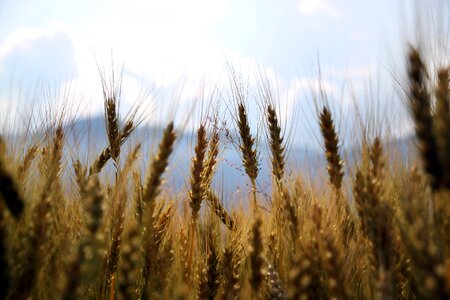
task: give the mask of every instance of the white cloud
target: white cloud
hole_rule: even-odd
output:
[[[318,78],[298,78],[292,82],[292,88],[298,93],[303,93],[307,92],[312,93],[317,95],[323,92],[328,96],[338,97],[337,91],[339,90],[336,85],[336,84],[331,81],[326,80]]]
[[[27,106],[38,106],[47,101],[49,96],[54,96],[66,87],[69,86],[72,79],[77,74],[77,65],[75,59],[75,52],[73,42],[71,38],[69,30],[61,23],[53,23],[46,26],[33,28],[29,27],[21,27],[10,33],[4,40],[0,47],[0,75],[2,79],[0,82],[0,94],[3,98],[1,101],[13,106],[18,110]],[[24,105],[20,106],[14,105],[20,100]],[[20,95],[17,97],[12,97],[9,95]]]
[[[328,17],[335,19],[339,19],[342,17],[342,13],[335,5],[331,3],[327,0],[300,0],[298,3],[298,8],[301,14],[306,15],[322,14]]]

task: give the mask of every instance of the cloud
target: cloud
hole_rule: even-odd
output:
[[[333,19],[339,19],[342,17],[342,13],[335,5],[331,3],[327,0],[300,0],[298,3],[298,9],[302,15],[310,15],[319,14],[324,15]]]
[[[47,84],[64,81],[64,79],[76,74],[75,50],[69,33],[64,31],[63,27],[52,25],[36,28],[23,27],[14,31],[8,35],[0,48],[0,75],[2,78],[2,84],[7,85],[11,84],[12,76],[20,81],[25,89],[33,88],[39,82]],[[4,86],[0,86],[0,93],[5,91]]]

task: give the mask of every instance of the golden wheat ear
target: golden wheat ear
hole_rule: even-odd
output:
[[[272,156],[272,173],[277,182],[281,182],[285,170],[285,148],[282,134],[275,108],[268,104],[267,111],[267,118],[269,133],[269,138],[270,148]]]
[[[21,215],[24,208],[24,202],[20,194],[17,186],[13,177],[11,173],[7,170],[2,158],[0,158],[0,195],[9,211],[16,219],[19,219]]]
[[[204,165],[204,170],[202,176],[203,180],[204,190],[206,191],[210,188],[214,175],[215,170],[217,165],[217,159],[219,152],[220,134],[216,128],[213,132],[212,136],[209,141],[208,150]]]
[[[239,299],[239,295],[241,290],[241,274],[240,272],[242,260],[242,246],[240,240],[240,232],[236,230],[232,232],[230,240],[223,253],[222,258],[222,284],[223,288],[222,295],[222,299],[231,300],[235,300]]]
[[[152,157],[149,169],[149,174],[147,179],[145,185],[142,197],[142,201],[146,204],[153,203],[156,198],[159,194],[162,181],[162,177],[168,165],[170,156],[173,151],[173,146],[176,138],[176,134],[174,128],[173,122],[170,122],[164,130],[162,139],[159,145],[158,151],[156,155]]]
[[[269,264],[267,267],[266,282],[266,296],[270,299],[286,299],[286,294],[285,289],[281,280],[279,274],[272,265]]]
[[[217,248],[213,239],[212,233],[210,231],[207,238],[206,245],[206,255],[204,260],[203,267],[199,270],[198,279],[197,295],[198,299],[214,299],[218,291],[220,283],[221,266],[219,262],[219,258]]]
[[[119,279],[118,288],[118,292],[122,299],[132,299],[136,297],[136,291],[137,287],[140,258],[141,242],[140,234],[141,232],[138,223],[132,217],[130,221],[127,225],[124,234],[124,238],[118,269]]]
[[[371,262],[375,277],[379,286],[378,291],[385,298],[398,298],[398,293],[394,278],[394,274],[397,262],[394,240],[395,236],[394,227],[395,217],[393,208],[390,205],[384,198],[383,184],[384,170],[384,159],[383,150],[380,139],[376,138],[371,146],[369,155],[370,159],[370,165],[368,170],[364,173],[360,170],[356,171],[354,183],[354,198],[360,219],[362,233],[371,244]]]
[[[409,86],[408,99],[411,112],[414,119],[416,135],[418,140],[419,148],[424,166],[425,170],[429,175],[431,187],[435,190],[442,186],[443,176],[443,166],[439,158],[439,155],[434,128],[434,123],[431,108],[431,98],[426,83],[428,76],[425,66],[420,53],[417,49],[411,47],[408,59],[408,74]]]
[[[170,122],[163,132],[163,136],[156,155],[152,157],[150,164],[149,171],[142,194],[142,214],[140,218],[140,223],[142,226],[142,232],[145,233],[142,240],[142,249],[143,265],[140,271],[140,280],[138,288],[138,294],[142,297],[148,297],[149,288],[152,276],[155,276],[156,268],[156,264],[158,252],[164,237],[167,233],[168,227],[172,218],[174,209],[171,203],[164,212],[160,212],[155,217],[155,201],[161,190],[162,177],[168,165],[170,156],[173,151],[173,147],[176,137],[173,122]]]
[[[253,138],[250,132],[250,127],[247,112],[244,104],[241,102],[238,104],[237,111],[238,116],[237,121],[237,126],[239,131],[240,139],[240,143],[239,148],[241,152],[242,156],[242,162],[244,166],[245,171],[251,182],[252,188],[252,196],[253,194],[252,205],[255,212],[258,207],[256,195],[256,181],[258,174],[258,160],[257,151],[258,150],[254,149],[255,145],[255,138]]]
[[[449,76],[450,68],[443,68],[438,71],[438,81],[435,94],[436,94],[436,104],[435,125],[438,145],[444,171],[444,184],[450,191],[450,101]]]
[[[340,192],[343,178],[344,174],[343,169],[343,163],[339,153],[339,137],[335,129],[335,128],[331,112],[329,111],[327,107],[323,107],[323,108],[319,116],[321,132],[324,140],[326,158],[328,163],[327,170],[329,177],[330,182],[333,186],[337,192]]]
[[[86,278],[92,277],[96,271],[93,266],[99,257],[98,251],[95,248],[95,243],[96,235],[100,227],[103,213],[102,209],[103,197],[99,180],[97,176],[92,176],[89,181],[84,183],[82,197],[84,204],[83,210],[84,210],[86,219],[85,223],[86,227],[82,235],[82,239],[79,244],[76,255],[69,264],[67,272],[67,281],[61,298],[65,300],[78,299],[83,295],[81,288],[82,284],[87,282]]]
[[[5,208],[2,202],[0,202],[0,299],[6,299],[11,282],[10,274],[11,270],[9,269],[7,257],[7,251],[8,251],[6,238],[7,236],[5,220],[4,213]]]
[[[235,229],[235,225],[233,220],[229,214],[227,212],[224,206],[222,205],[220,200],[218,196],[213,190],[209,189],[206,192],[206,198],[207,202],[215,214],[229,230],[233,230]]]
[[[19,219],[21,215],[24,208],[24,202],[20,193],[19,189],[13,176],[7,167],[6,162],[6,143],[0,135],[0,201],[4,201],[5,204],[8,210],[15,218],[15,219]]]
[[[115,95],[110,96],[105,99],[104,105],[107,135],[111,154],[111,158],[116,162],[118,158],[120,153],[120,148],[119,125],[119,115],[117,105],[117,100]]]
[[[251,274],[249,279],[253,294],[254,297],[258,296],[261,287],[265,276],[263,251],[264,251],[262,231],[262,222],[260,218],[261,217],[257,217],[254,222],[251,229],[251,244],[249,250],[249,258],[250,262]]]
[[[206,151],[208,143],[205,126],[201,125],[197,132],[197,143],[194,150],[195,151],[195,155],[192,160],[191,169],[191,174],[190,183],[191,189],[189,193],[189,204],[192,210],[192,216],[195,224],[198,217],[198,213],[199,213],[205,192],[204,189],[204,182],[203,178],[204,172],[204,163]]]
[[[37,154],[39,147],[36,145],[32,145],[26,152],[17,169],[17,174],[18,182],[24,182],[27,176],[31,166]]]
[[[152,285],[158,275],[157,274],[159,270],[157,264],[159,252],[160,253],[163,242],[168,233],[170,223],[172,221],[175,208],[172,201],[164,210],[160,209],[160,211],[150,224],[145,224],[146,228],[142,243],[142,249],[143,263],[141,271],[138,294],[140,295],[140,299],[146,299],[149,297],[149,293],[152,289]],[[147,218],[148,221],[151,218]]]

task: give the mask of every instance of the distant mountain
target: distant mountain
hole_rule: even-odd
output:
[[[65,153],[68,169],[67,173],[71,174],[71,163],[73,159],[79,159],[86,164],[92,162],[108,144],[103,116],[93,118],[76,120],[65,125],[66,141]],[[218,191],[232,197],[236,192],[245,193],[249,190],[249,181],[243,169],[240,154],[231,143],[224,139],[221,143],[220,162],[215,176],[214,185]],[[180,192],[189,188],[189,182],[191,158],[193,156],[196,136],[194,132],[179,132],[166,176],[166,184],[170,186],[173,191]],[[313,178],[326,179],[326,159],[322,151],[290,146],[287,153],[286,175],[302,173]],[[164,128],[157,126],[139,126],[123,146],[124,153],[141,142],[142,163],[141,167],[143,179],[149,162],[149,158],[156,153]],[[271,170],[269,148],[267,144],[261,143],[258,147],[260,161],[258,179],[258,187],[260,192],[269,193],[271,184]],[[409,136],[385,143],[385,147],[394,147],[399,150],[399,157],[405,158],[411,147],[407,147],[415,141],[413,137]],[[356,147],[342,151],[347,166],[351,166],[360,160],[361,154],[361,147]],[[109,161],[103,174],[114,174],[113,164]],[[398,157],[391,157],[392,160]]]
[[[103,115],[95,118],[77,120],[65,126],[67,141],[66,153],[69,160],[75,157],[84,162],[92,160],[108,145]],[[229,141],[223,139],[221,143],[220,162],[216,173],[214,185],[227,194],[240,190],[247,190],[248,180],[243,169],[240,154]],[[191,158],[194,154],[193,149],[196,142],[196,134],[192,132],[179,132],[174,152],[171,157],[167,178],[168,184],[181,191],[189,183],[190,163]],[[147,168],[148,158],[156,152],[164,128],[155,126],[139,126],[124,145],[124,149],[128,149],[138,143],[142,144],[141,153],[143,154],[142,169]],[[269,149],[268,145],[259,144],[260,169],[258,179],[260,190],[267,191],[270,184],[270,170]],[[318,153],[307,149],[291,147],[288,157],[287,169],[296,168],[306,162],[318,162]],[[111,163],[106,167],[111,168]]]

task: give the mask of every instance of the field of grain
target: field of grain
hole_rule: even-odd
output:
[[[143,153],[140,143],[129,141],[139,122],[134,113],[125,118],[120,115],[115,87],[104,85],[104,114],[108,145],[89,162],[64,155],[67,134],[61,118],[52,119],[44,138],[18,150],[5,136],[0,139],[0,299],[450,299],[450,112],[449,69],[448,65],[427,67],[419,50],[412,46],[406,55],[407,77],[403,92],[415,126],[416,157],[392,161],[395,149],[385,147],[385,136],[363,137],[360,158],[350,166],[342,156],[342,140],[334,120],[333,109],[326,104],[317,109],[328,181],[317,187],[299,172],[286,172],[287,148],[290,142],[280,121],[277,104],[268,97],[260,102],[262,118],[270,152],[271,184],[267,202],[262,195],[258,180],[261,148],[248,116],[248,105],[238,78],[232,78],[231,113],[234,126],[223,127],[213,113],[201,119],[194,142],[186,193],[174,194],[164,182],[178,136],[177,126],[169,121],[152,153]],[[213,183],[222,148],[231,143],[240,154],[246,189],[239,205],[230,205]],[[143,157],[149,157],[145,173],[138,167]]]

